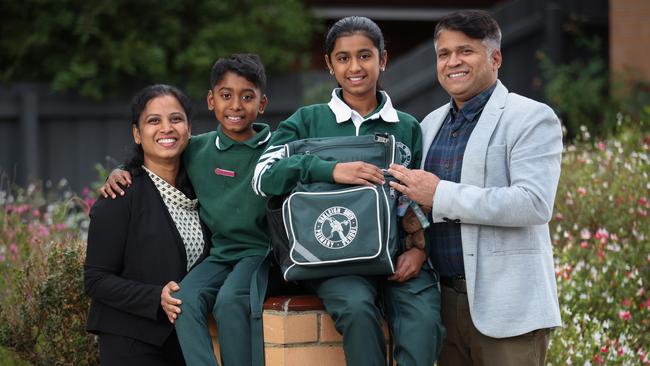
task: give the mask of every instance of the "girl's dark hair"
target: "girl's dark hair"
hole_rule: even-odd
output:
[[[370,39],[378,50],[381,57],[385,47],[385,43],[383,34],[377,24],[367,17],[355,16],[349,16],[339,20],[330,27],[326,35],[325,42],[325,51],[328,58],[329,58],[334,48],[336,41],[339,37],[352,35],[356,33],[360,33]]]
[[[148,102],[156,97],[169,95],[174,97],[178,100],[186,115],[188,120],[188,124],[191,124],[190,118],[191,110],[191,104],[189,98],[181,91],[177,88],[173,86],[163,84],[149,85],[143,89],[134,96],[131,102],[131,125],[139,129],[139,119]],[[144,162],[144,153],[141,145],[134,143],[133,150],[131,157],[125,162],[126,168],[132,175],[138,175]]]

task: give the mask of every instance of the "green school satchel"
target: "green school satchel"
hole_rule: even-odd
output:
[[[359,186],[322,183],[300,184],[286,197],[276,197],[270,200],[267,209],[274,255],[286,280],[302,280],[345,275],[389,275],[394,273],[399,241],[396,209],[398,193],[387,184],[391,177],[386,177],[385,185]],[[400,158],[393,136],[380,134],[371,135],[327,138],[313,138],[291,142],[285,146],[287,156],[298,154],[315,154],[322,158],[339,162],[364,161],[384,169]]]

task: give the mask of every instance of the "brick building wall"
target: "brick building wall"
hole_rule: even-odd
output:
[[[610,0],[610,69],[615,73],[623,71],[632,71],[634,79],[640,79],[650,82],[650,64],[648,60],[650,56],[650,0]]]

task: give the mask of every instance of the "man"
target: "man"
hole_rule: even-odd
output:
[[[551,219],[554,199],[559,178],[562,146],[560,121],[548,106],[510,92],[496,79],[502,59],[500,48],[501,33],[495,20],[484,11],[460,11],[444,17],[436,27],[434,38],[437,56],[438,81],[451,97],[451,102],[428,115],[422,122],[424,151],[429,151],[420,170],[410,170],[394,164],[389,171],[402,183],[391,185],[421,205],[432,208],[431,217],[434,224],[426,231],[429,256],[439,273],[442,286],[442,318],[448,333],[439,360],[439,365],[544,365],[550,329],[561,325],[548,223]]]

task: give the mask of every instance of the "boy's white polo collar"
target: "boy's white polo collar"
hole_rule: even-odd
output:
[[[399,122],[397,112],[392,105],[391,99],[385,91],[380,91],[384,103],[380,110],[372,114],[365,118],[355,111],[350,108],[339,96],[339,92],[342,88],[335,88],[332,93],[332,98],[328,104],[330,108],[335,115],[337,123],[342,123],[351,119],[355,125],[362,123],[368,120],[381,118],[384,122],[392,122],[394,123]]]
[[[261,123],[253,123],[252,126],[256,133],[253,137],[243,142],[237,142],[233,140],[222,132],[221,126],[218,126],[217,131],[217,135],[215,141],[215,145],[218,150],[228,150],[231,146],[239,144],[247,146],[254,149],[266,143],[270,139],[271,135],[270,127],[268,125]]]

